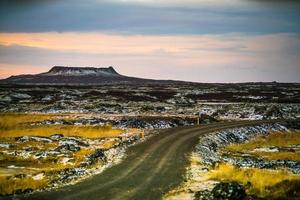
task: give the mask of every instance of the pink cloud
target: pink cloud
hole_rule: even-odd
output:
[[[57,56],[43,58],[34,56],[24,59],[27,63],[18,64],[16,63],[0,64],[0,77],[6,77],[13,74],[30,73],[35,73],[45,71],[53,65],[94,66],[107,66],[112,65],[119,66],[119,71],[128,75],[152,78],[183,79],[197,81],[214,81],[217,76],[211,78],[208,74],[214,74],[221,72],[225,80],[235,80],[239,78],[246,80],[250,70],[252,74],[250,80],[260,77],[263,72],[271,79],[268,73],[278,70],[278,78],[282,72],[282,66],[291,69],[290,74],[294,76],[300,61],[297,54],[300,48],[300,40],[299,35],[283,33],[279,34],[257,35],[230,34],[220,35],[161,36],[143,35],[124,35],[93,33],[82,33],[72,32],[62,33],[51,32],[47,33],[0,33],[0,44],[8,48],[15,46],[29,47],[44,50],[47,54],[47,51],[56,52]],[[239,73],[243,74],[243,76],[232,76]],[[64,57],[65,54],[77,56],[73,56]],[[31,63],[31,57],[35,62]]]

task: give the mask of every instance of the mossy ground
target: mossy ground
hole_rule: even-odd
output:
[[[250,154],[250,155],[262,157],[266,159],[273,160],[295,160],[300,161],[300,147],[298,150],[290,151],[269,152],[261,151],[253,151],[257,148],[264,147],[280,147],[278,148],[290,147],[293,145],[299,145],[300,143],[300,132],[295,131],[292,131],[288,132],[274,132],[267,136],[260,136],[249,141],[245,143],[239,144],[232,144],[228,146],[224,149],[224,152],[227,152],[235,154]]]
[[[70,121],[75,120],[77,116],[74,114],[43,114],[9,113],[0,113],[0,143],[5,144],[14,144],[8,149],[5,147],[0,147],[0,152],[8,151],[23,151],[27,148],[35,149],[33,151],[48,151],[53,150],[59,146],[57,141],[50,142],[32,141],[21,142],[15,139],[15,137],[26,136],[50,136],[54,134],[62,134],[66,137],[71,136],[86,138],[93,140],[98,138],[105,139],[101,144],[101,148],[108,149],[115,145],[114,138],[128,130],[116,129],[108,125],[104,126],[78,125],[41,125],[38,123],[47,120],[53,120],[62,119],[66,121]],[[27,189],[32,189],[34,190],[44,188],[51,182],[55,181],[56,176],[45,176],[45,178],[38,180],[33,179],[32,177],[39,173],[52,174],[56,171],[77,167],[84,161],[86,156],[93,153],[98,146],[94,145],[91,147],[82,147],[78,152],[69,152],[66,156],[72,159],[71,163],[61,163],[61,157],[53,156],[48,156],[45,158],[37,159],[32,156],[27,157],[10,154],[0,153],[0,195],[5,195],[14,193],[18,191],[21,192]],[[28,176],[17,178],[21,174],[27,174]],[[138,130],[129,130],[132,134],[132,132],[138,133]],[[13,165],[13,168],[8,167]]]
[[[300,198],[299,190],[300,188],[300,174],[295,174],[285,169],[268,169],[246,168],[240,168],[227,163],[221,163],[214,167],[207,175],[208,179],[220,181],[236,181],[244,185],[249,193],[267,199],[280,199],[285,198],[288,196],[296,196]],[[282,148],[289,147],[300,144],[300,133],[296,131],[288,131],[286,132],[274,132],[266,136],[259,136],[247,142],[239,144],[232,144],[224,148],[222,151],[226,153],[238,155],[247,154],[257,157],[261,157],[270,160],[293,160],[300,161],[300,150],[272,152],[260,151],[255,151],[255,149],[263,147],[277,147]]]
[[[75,117],[74,115],[60,114],[59,115],[53,114],[28,114],[18,113],[20,114],[12,113],[6,113],[4,114],[0,114],[0,137],[18,137],[26,135],[33,136],[49,136],[58,133],[62,134],[65,136],[75,136],[91,138],[111,137],[115,137],[120,135],[124,130],[112,128],[110,125],[101,126],[79,125],[34,125],[34,123],[40,122],[46,120],[62,119],[72,121]]]
[[[299,191],[300,181],[300,176],[292,173],[286,170],[272,170],[252,168],[240,168],[226,163],[222,163],[217,166],[213,169],[209,171],[207,175],[208,179],[220,181],[236,181],[244,185],[248,193],[264,198],[269,199],[280,199],[285,198],[291,195],[300,197]]]

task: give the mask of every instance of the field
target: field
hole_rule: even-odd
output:
[[[217,166],[207,174],[209,180],[210,179],[220,181],[236,181],[240,183],[246,187],[248,193],[251,194],[256,195],[262,198],[269,199],[280,199],[286,197],[290,195],[299,189],[300,185],[300,176],[285,170],[271,170],[252,168],[240,168],[233,166],[229,164],[222,163]]]
[[[92,138],[111,137],[115,137],[120,135],[125,130],[117,129],[113,129],[110,125],[104,126],[91,126],[83,125],[85,126],[75,125],[34,125],[37,123],[46,120],[63,119],[67,121],[71,121],[75,119],[76,115],[60,114],[59,115],[55,114],[19,114],[12,113],[10,114],[0,114],[0,137],[18,137],[27,135],[28,136],[50,136],[57,133],[63,134],[65,136],[74,136]]]
[[[255,195],[267,199],[281,199],[290,196],[300,196],[298,193],[300,185],[300,175],[284,168],[265,169],[252,167],[238,167],[228,163],[220,163],[211,169],[207,175],[208,179],[220,181],[236,181],[245,186],[249,194]],[[222,150],[223,153],[229,154],[240,157],[244,155],[253,157],[254,158],[262,158],[271,162],[280,160],[289,161],[300,161],[300,150],[299,146],[300,142],[299,132],[292,130],[291,131],[281,132],[273,132],[266,136],[259,136],[247,142],[238,144],[236,143],[229,145]]]
[[[50,184],[54,184],[63,178],[69,176],[72,169],[78,169],[83,171],[79,173],[86,173],[85,170],[94,167],[98,168],[105,164],[104,154],[102,152],[120,144],[121,142],[120,137],[125,133],[133,135],[137,134],[139,130],[129,129],[117,129],[108,124],[103,126],[93,125],[76,125],[72,122],[79,117],[83,117],[82,115],[68,114],[36,114],[14,113],[2,113],[0,116],[0,195],[5,195],[31,191],[44,188]],[[63,120],[71,123],[67,125],[57,124],[43,124],[43,122],[49,120]]]
[[[295,131],[289,132],[277,132],[271,133],[268,137],[262,136],[256,138],[245,143],[239,144],[232,144],[226,147],[225,151],[235,154],[249,154],[255,156],[262,157],[271,160],[295,160],[300,161],[300,146],[299,148],[300,140],[300,133]]]

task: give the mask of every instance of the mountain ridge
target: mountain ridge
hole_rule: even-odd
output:
[[[45,73],[41,73],[40,75],[48,75],[52,76],[56,75],[75,76],[93,75],[116,76],[122,76],[118,73],[117,73],[115,69],[111,66],[110,66],[106,68],[100,67],[102,68],[92,67],[77,67],[59,66],[53,66],[49,71]]]
[[[8,78],[0,80],[0,84],[6,84],[29,85],[103,85],[134,84],[167,84],[174,83],[183,82],[185,81],[162,80],[147,79],[143,78],[131,77],[119,74],[112,66],[106,67],[80,67],[58,66],[54,66],[47,72],[36,74],[31,74],[12,76]]]

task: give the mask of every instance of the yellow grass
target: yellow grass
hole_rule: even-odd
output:
[[[75,136],[91,138],[112,137],[120,136],[119,135],[125,131],[119,129],[115,129],[110,126],[90,126],[84,125],[86,126],[64,125],[30,125],[31,123],[36,122],[52,119],[54,119],[58,117],[63,118],[68,118],[70,121],[70,116],[66,115],[37,114],[0,114],[0,137],[13,137],[26,136],[24,135],[31,136],[48,136],[59,133],[65,136]]]
[[[240,183],[245,186],[250,194],[256,195],[260,197],[269,198],[278,198],[286,196],[286,192],[288,192],[291,188],[293,191],[295,185],[299,186],[300,182],[300,175],[295,175],[288,171],[282,170],[271,170],[252,168],[239,168],[229,164],[219,164],[215,169],[208,171],[208,179],[216,180],[221,181],[236,181]]]
[[[300,161],[300,151],[297,151],[293,152],[255,152],[251,153],[251,154],[256,156],[265,158],[271,160],[291,160]]]
[[[105,149],[110,149],[111,148],[119,142],[115,141],[117,140],[111,139],[106,141],[102,144],[102,148]]]
[[[64,115],[45,114],[35,114],[17,113],[0,113],[0,129],[3,130],[7,129],[14,128],[17,126],[24,125],[27,123],[31,123],[41,121],[54,119],[58,117],[58,116],[62,116]]]
[[[86,156],[93,153],[95,149],[89,148],[81,148],[80,150],[74,153],[70,153],[69,157],[74,159],[74,164],[69,164],[65,165],[62,163],[58,162],[60,158],[56,157],[49,156],[47,157],[42,159],[38,159],[38,160],[33,157],[21,157],[13,155],[0,154],[0,158],[4,163],[8,163],[12,164],[16,163],[19,166],[23,166],[36,169],[34,170],[37,171],[45,171],[63,169],[71,167],[76,167],[80,165],[84,160]],[[1,174],[1,169],[0,171],[0,176]]]
[[[1,165],[0,170],[0,177],[4,177],[13,176],[19,174],[26,174],[35,173],[38,171],[29,169],[21,168],[10,168],[2,167]]]
[[[89,148],[85,148],[87,149],[82,149],[79,151],[74,153],[73,156],[75,158],[75,162],[77,165],[81,163],[83,160],[84,162],[85,157],[88,155],[93,153],[95,151]]]
[[[253,151],[253,150],[260,147],[268,147],[272,146],[281,147],[285,147],[293,145],[300,144],[300,133],[298,132],[275,132],[270,134],[270,135],[266,137],[260,136],[251,140],[248,142],[241,144],[232,144],[226,147],[224,151],[229,151],[233,153],[245,153],[263,157],[267,159],[273,160],[282,159],[295,160],[300,161],[300,151],[292,152],[273,152]]]
[[[44,149],[51,150],[55,149],[58,145],[58,142],[54,141],[50,143],[37,141],[29,141],[23,142],[17,141],[13,138],[8,138],[0,137],[0,143],[9,144],[15,144],[15,146],[10,147],[9,150],[21,150],[30,147],[37,149]],[[0,150],[8,150],[4,147],[0,147]]]
[[[29,177],[20,179],[18,178],[13,178],[1,177],[0,175],[0,194],[3,195],[13,194],[14,192],[18,190],[23,191],[27,189],[32,189],[36,190],[37,189],[43,188],[48,185],[48,181],[47,179],[37,180],[32,179],[34,178]]]
[[[63,114],[44,114],[0,113],[0,142],[6,144],[16,144],[8,149],[13,150],[20,150],[28,147],[32,147],[38,150],[49,150],[54,149],[58,146],[58,142],[51,142],[51,143],[35,141],[21,142],[16,141],[14,137],[27,136],[50,136],[54,134],[62,134],[65,136],[76,136],[90,138],[112,138],[103,144],[103,148],[109,148],[117,142],[113,138],[119,136],[125,131],[121,129],[115,129],[109,125],[105,126],[94,126],[84,125],[80,126],[74,125],[36,125],[36,123],[46,120],[64,119],[65,120],[73,120],[78,116]],[[71,163],[65,164],[60,162],[62,158],[53,156],[53,157],[50,156],[44,159],[36,159],[33,157],[28,157],[28,158],[0,153],[0,159],[2,163],[0,171],[0,195],[4,195],[11,194],[18,190],[23,191],[27,189],[37,189],[44,188],[49,182],[57,177],[48,175],[55,171],[77,167],[83,162],[86,156],[93,153],[96,147],[82,148],[78,151],[73,153],[71,152],[65,156],[72,159]],[[22,178],[14,178],[14,175],[22,173],[29,174],[33,174],[42,172],[47,174],[48,179],[39,180],[35,180],[30,177]],[[26,167],[23,169],[9,169],[4,166],[13,165]],[[137,134],[138,130],[131,129],[131,134]],[[0,150],[7,150],[4,146]]]
[[[65,136],[75,136],[91,138],[113,137],[119,136],[119,135],[124,131],[120,129],[115,129],[110,126],[90,126],[56,125],[43,125],[41,126],[19,127],[3,131],[1,131],[0,136],[1,137],[10,137],[31,136],[50,136],[54,134],[62,134]]]

